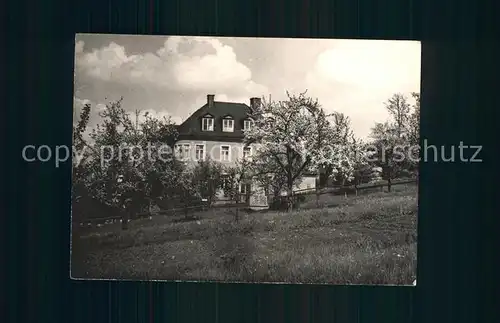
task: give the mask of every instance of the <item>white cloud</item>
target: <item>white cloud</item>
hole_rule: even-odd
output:
[[[82,106],[82,107],[86,104],[90,104],[91,102],[90,100],[86,99],[82,99],[75,97],[74,98],[74,103],[75,107],[78,106]]]
[[[149,116],[155,119],[162,120],[167,119],[170,117],[172,121],[176,123],[176,124],[180,124],[182,121],[181,117],[171,115],[171,114],[164,110],[158,111],[151,109],[145,109],[147,110],[142,110],[141,109],[138,120],[140,124],[141,123],[145,121],[145,115],[147,112]],[[129,115],[130,115],[132,120],[135,120],[135,113],[130,112]]]
[[[83,53],[83,42],[77,42],[76,59],[76,71],[90,77],[125,84],[133,84],[145,86],[155,86],[166,89],[175,90],[186,90],[212,92],[222,92],[236,89],[243,94],[262,95],[267,90],[265,86],[255,83],[252,79],[252,74],[249,68],[238,61],[232,47],[223,44],[217,39],[201,37],[169,37],[162,48],[155,53],[148,53],[137,55],[128,55],[124,47],[113,42],[106,46],[88,53]],[[213,54],[200,55],[195,49],[199,46],[208,46],[214,50]],[[183,44],[189,44],[193,49],[187,52],[180,52],[179,47]]]
[[[360,90],[393,88],[397,86],[401,88],[419,86],[420,74],[420,42],[398,41],[368,40],[342,40],[335,43],[335,47],[324,51],[318,55],[313,73],[308,77],[319,78],[323,82],[327,83],[332,81],[357,86]]]
[[[400,41],[364,40],[336,40],[331,48],[325,50],[318,54],[313,69],[306,74],[305,82],[309,94],[318,98],[325,110],[342,112],[350,117],[354,129],[358,136],[365,138],[369,135],[370,130],[374,123],[386,120],[388,116],[383,104],[392,94],[399,92],[407,94],[420,91],[420,70],[421,62],[420,42]]]
[[[82,109],[86,104],[90,104],[92,108],[91,110],[96,111],[94,112],[99,112],[103,111],[106,107],[106,105],[102,103],[94,103],[91,101],[87,99],[81,99],[77,97],[74,97],[74,111],[78,112],[82,110]]]
[[[359,137],[367,137],[374,123],[386,120],[388,116],[383,104],[395,92],[407,93],[420,90],[420,43],[407,41],[360,40],[281,39],[185,37],[168,37],[166,41],[155,38],[151,43],[149,52],[143,53],[133,38],[121,38],[102,47],[102,39],[97,46],[88,37],[88,47],[98,49],[90,51],[81,40],[75,44],[76,60],[76,96],[88,98],[95,102],[104,102],[107,98],[125,96],[123,106],[128,112],[140,107],[160,116],[169,115],[185,118],[206,103],[206,94],[215,94],[215,101],[241,102],[249,104],[249,97],[270,97],[274,100],[286,99],[285,90],[296,93],[308,90],[308,95],[317,98],[327,112],[343,112],[351,118],[353,129]]]

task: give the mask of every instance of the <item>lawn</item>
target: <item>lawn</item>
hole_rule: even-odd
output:
[[[236,222],[232,213],[212,210],[207,212],[198,221],[176,222],[166,218],[132,221],[128,231],[120,231],[117,225],[84,231],[74,230],[72,245],[72,278],[134,279],[212,281],[273,282],[347,284],[402,284],[411,285],[416,276],[417,250],[417,189],[415,185],[394,186],[394,192],[380,192],[352,197],[322,195],[319,209],[315,203],[305,201],[301,208],[290,213],[282,212],[240,212],[240,220]]]

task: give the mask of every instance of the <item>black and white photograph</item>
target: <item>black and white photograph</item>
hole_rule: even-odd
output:
[[[350,285],[417,285],[417,262],[418,173],[420,158],[420,113],[421,43],[417,41],[344,39],[258,38],[93,34],[76,34],[75,43],[70,275],[72,279],[95,280],[178,281]]]

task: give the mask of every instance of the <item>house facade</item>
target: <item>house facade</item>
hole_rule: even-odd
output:
[[[200,160],[206,160],[208,159],[219,162],[223,165],[229,167],[234,166],[237,160],[252,156],[254,146],[247,146],[243,143],[244,135],[244,131],[252,127],[253,121],[250,117],[250,110],[260,103],[260,98],[250,98],[250,106],[244,103],[239,103],[215,101],[215,95],[208,94],[206,103],[185,120],[178,128],[179,136],[174,148],[177,158],[188,163],[196,164]],[[252,191],[251,183],[241,183],[240,190],[243,199],[247,192]],[[222,201],[229,199],[222,189],[217,193],[217,200]]]
[[[215,101],[215,95],[208,94],[206,103],[185,120],[178,128],[179,136],[174,148],[177,158],[186,162],[194,164],[201,160],[208,159],[219,162],[226,166],[234,166],[236,161],[242,158],[251,157],[256,146],[243,144],[245,130],[250,129],[254,124],[250,116],[251,111],[261,104],[260,98],[250,98],[249,104]],[[245,182],[240,185],[240,192],[244,199],[248,192],[263,194],[263,189],[250,182]],[[315,188],[315,178],[307,175],[297,189]],[[229,199],[222,189],[217,193],[217,200],[222,201]]]

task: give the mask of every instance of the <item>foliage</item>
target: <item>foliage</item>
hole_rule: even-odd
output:
[[[78,191],[74,196],[86,195],[95,200],[114,209],[123,210],[124,220],[127,221],[126,213],[131,213],[143,210],[149,205],[151,200],[160,196],[164,193],[174,192],[172,188],[177,186],[177,177],[182,176],[182,165],[176,162],[165,143],[175,141],[177,134],[175,126],[170,119],[158,120],[145,113],[143,122],[139,122],[140,111],[136,111],[136,121],[132,121],[131,115],[122,108],[122,99],[106,104],[105,109],[99,113],[102,121],[90,134],[91,143],[84,140],[82,134],[87,130],[88,118],[91,109],[91,105],[86,105],[83,110],[79,122],[75,128],[74,137],[75,148],[83,152],[85,158],[74,167],[74,189]]]
[[[285,196],[278,196],[280,195],[273,197],[269,206],[270,210],[281,210],[283,211],[288,210],[288,201]],[[306,195],[302,194],[294,194],[292,200],[294,210],[295,209],[297,209],[302,203],[306,201]]]
[[[368,159],[367,143],[360,139],[354,139],[351,145],[353,154],[353,158],[352,166],[349,170],[351,175],[350,179],[353,184],[357,185],[371,181],[372,168],[370,164],[367,159]]]
[[[419,144],[420,94],[410,93],[415,102],[412,106],[405,95],[396,92],[385,104],[390,117],[386,122],[376,123],[372,130],[370,143],[355,137],[349,117],[341,113],[326,114],[318,101],[307,96],[305,92],[297,95],[288,93],[285,101],[265,101],[252,110],[250,116],[254,121],[254,126],[245,132],[244,144],[254,147],[252,157],[238,162],[232,167],[223,167],[213,160],[202,160],[194,165],[189,165],[176,159],[171,150],[177,139],[177,128],[170,118],[159,119],[136,110],[135,116],[122,108],[122,99],[108,103],[100,113],[101,121],[90,133],[90,140],[85,139],[92,106],[88,104],[84,106],[74,130],[73,137],[74,148],[84,159],[73,158],[73,178],[72,197],[75,214],[81,211],[82,201],[96,201],[111,210],[117,210],[123,214],[143,211],[153,203],[166,208],[172,207],[173,201],[179,201],[185,208],[206,198],[209,205],[213,203],[217,191],[222,188],[232,201],[241,201],[240,186],[248,180],[269,190],[275,196],[280,196],[284,189],[287,193],[288,210],[293,209],[292,191],[300,184],[305,173],[321,173],[322,185],[328,177],[338,184],[359,184],[369,181],[373,174],[373,169],[380,168],[383,177],[391,186],[391,179],[417,173],[418,163],[409,158],[408,146]]]
[[[240,159],[235,161],[234,165],[225,168],[224,172],[225,176],[225,184],[223,188],[225,195],[228,196],[231,201],[236,203],[240,203],[243,201],[248,201],[248,199],[252,193],[250,190],[252,189],[252,178],[251,159]],[[237,207],[234,216],[235,214],[235,220],[239,222],[239,211]],[[243,195],[240,190],[242,186],[247,186],[247,191]],[[255,182],[254,185],[262,185],[259,181],[255,181],[255,178],[253,178]]]
[[[420,94],[415,92],[410,93],[415,101],[415,104],[413,104],[413,110],[410,115],[409,118],[408,122],[409,140],[412,145],[417,145],[419,144],[420,134]]]
[[[306,96],[306,92],[294,95],[287,92],[288,99],[284,101],[268,101],[264,99],[262,104],[252,111],[251,116],[255,122],[255,126],[245,133],[245,142],[256,146],[252,167],[255,176],[264,184],[268,183],[269,178],[285,186],[289,200],[289,209],[292,209],[291,195],[294,187],[300,182],[302,177],[306,172],[317,171],[319,166],[338,160],[329,158],[332,152],[335,157],[340,156],[340,146],[332,143],[330,133],[331,128],[328,118],[318,101]]]
[[[345,185],[353,183],[360,183],[368,166],[366,159],[366,143],[356,137],[351,128],[350,118],[341,113],[334,113],[334,120],[332,124],[331,136],[330,140],[335,148],[324,164],[324,168],[328,177],[333,177],[334,183],[338,185]]]
[[[413,95],[417,102],[414,108],[413,113],[406,96],[397,92],[384,104],[389,113],[390,117],[388,121],[381,123],[376,123],[372,130],[371,136],[373,140],[371,158],[374,166],[382,168],[382,175],[383,179],[387,180],[389,189],[391,185],[391,181],[399,176],[407,175],[416,168],[415,156],[411,154],[415,149],[415,143],[418,142],[418,136],[419,102],[419,95],[415,93]]]
[[[418,162],[416,162],[420,154],[420,94],[415,92],[411,93],[411,94],[416,103],[413,106],[413,110],[409,118],[409,144],[414,148],[412,152],[410,152],[412,159],[410,160],[409,169],[410,172],[418,176]]]
[[[197,190],[196,195],[198,195],[202,198],[206,198],[208,200],[208,204],[212,205],[214,199],[223,182],[223,175],[224,169],[222,165],[212,160],[209,159],[205,160],[200,160],[196,166],[192,170],[192,179],[193,187]]]

